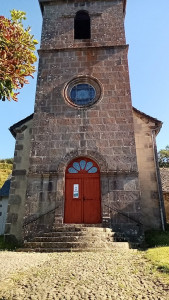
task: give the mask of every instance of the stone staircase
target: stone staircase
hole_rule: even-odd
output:
[[[32,241],[24,241],[24,248],[18,250],[20,251],[29,252],[65,252],[100,251],[111,250],[114,248],[122,248],[129,249],[129,243],[125,239],[122,233],[112,232],[111,228],[103,228],[101,224],[88,225],[84,224],[80,225],[76,224],[63,224],[55,227],[52,231],[44,233],[39,236],[33,238]]]

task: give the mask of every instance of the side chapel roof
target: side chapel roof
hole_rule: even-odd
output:
[[[150,121],[150,122],[154,122],[155,126],[155,128],[151,128],[155,130],[156,135],[158,134],[162,126],[163,122],[159,120],[158,119],[148,115],[143,112],[142,112],[134,107],[133,108],[133,112],[135,112],[139,117],[144,118]]]
[[[32,114],[27,117],[12,125],[9,129],[14,138],[16,138],[16,133],[15,129],[16,129],[21,126],[23,125],[30,120],[33,119],[33,115],[35,114]]]

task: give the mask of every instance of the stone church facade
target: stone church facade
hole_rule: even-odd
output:
[[[6,231],[6,235],[11,235],[20,240],[32,233],[36,234],[39,230],[46,231],[58,224],[70,223],[74,224],[100,224],[104,227],[109,227],[116,231],[124,232],[132,240],[139,240],[145,228],[160,228],[165,226],[165,217],[159,177],[156,159],[155,137],[161,127],[161,122],[139,111],[132,107],[128,69],[128,46],[125,39],[124,23],[126,0],[90,1],[63,1],[39,0],[43,16],[43,23],[41,45],[39,52],[39,66],[36,97],[34,114],[10,127],[11,132],[16,138],[16,143],[13,174],[11,185]],[[32,230],[32,221],[37,219],[36,229]],[[42,218],[38,219],[41,214]]]

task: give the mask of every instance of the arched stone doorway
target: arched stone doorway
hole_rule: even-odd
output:
[[[100,181],[100,169],[98,165],[92,159],[84,157],[79,157],[81,158],[77,158],[70,162],[66,169],[65,178],[65,202],[64,219],[64,223],[87,224],[94,224],[101,223],[101,204]]]

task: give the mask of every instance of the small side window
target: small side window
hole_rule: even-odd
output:
[[[78,11],[76,14],[74,21],[74,39],[90,39],[91,37],[90,21],[90,17],[88,13],[89,12],[83,11]]]

